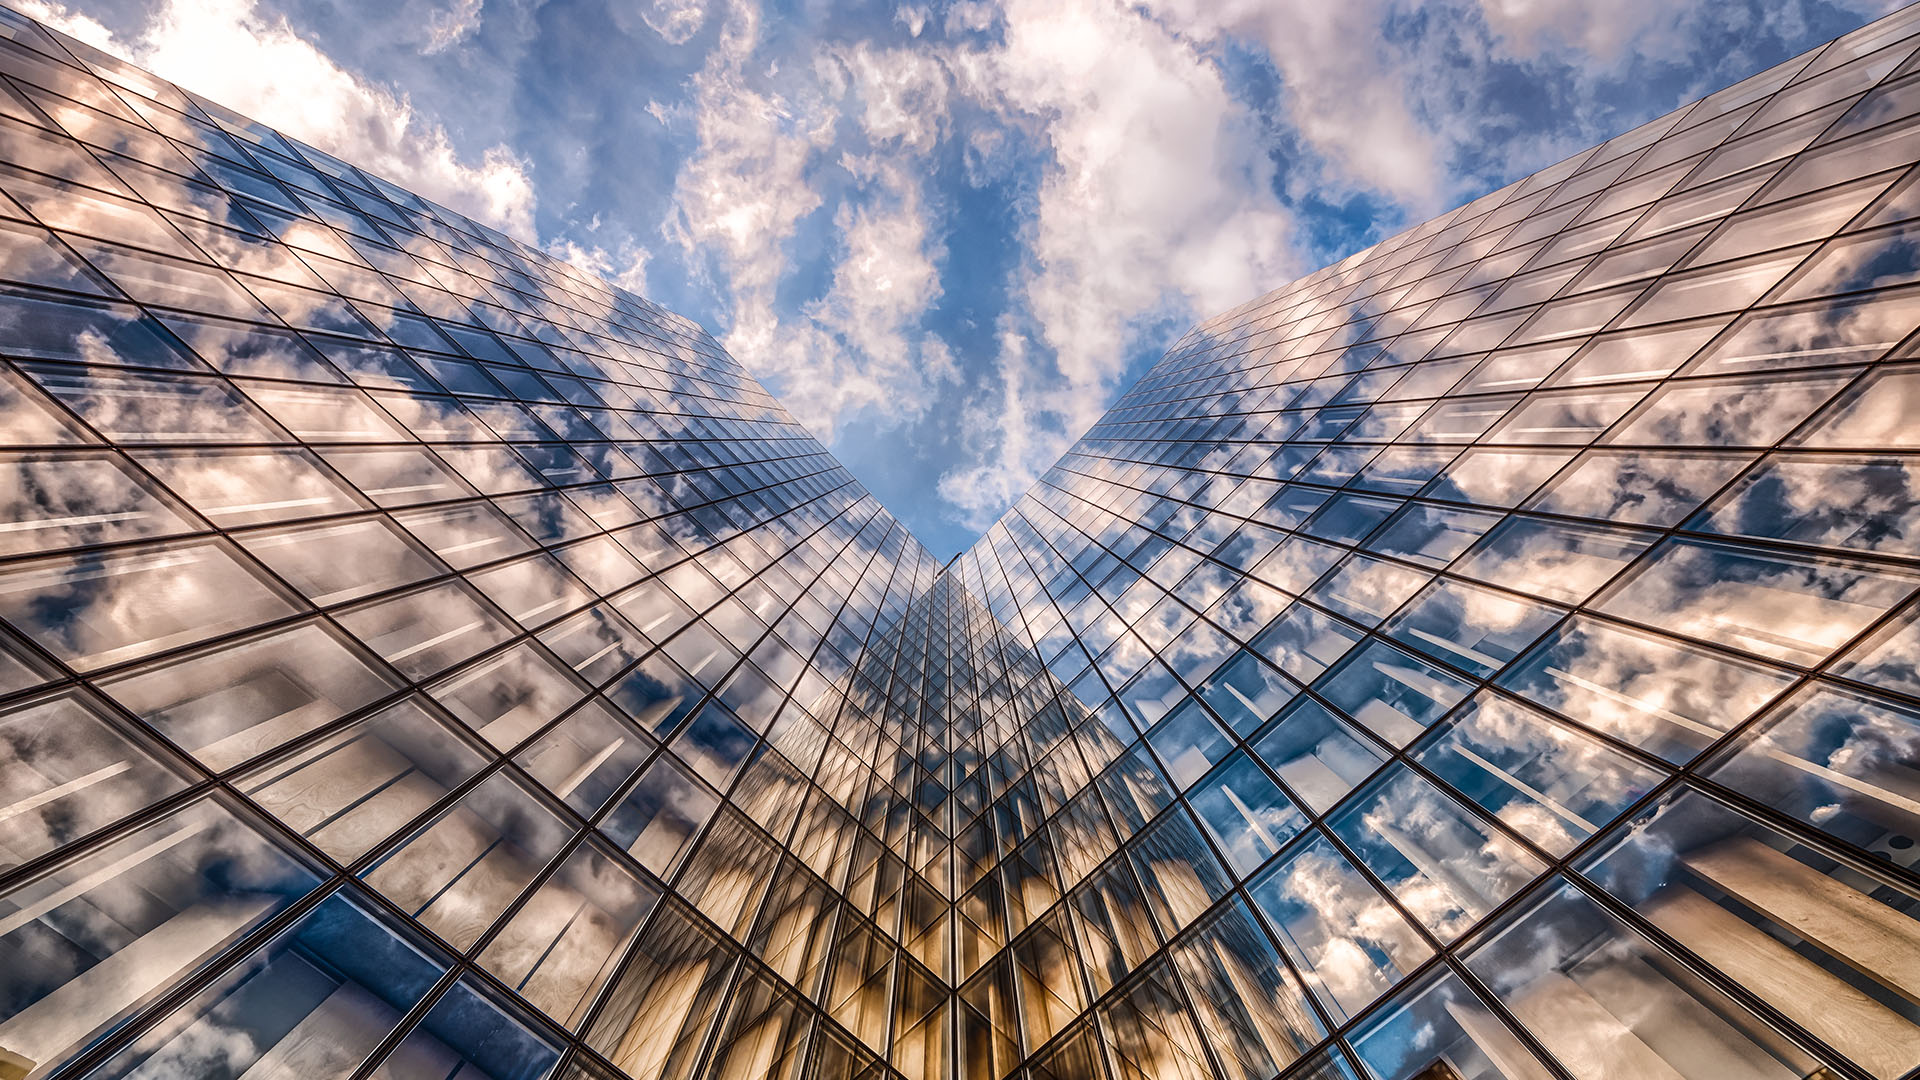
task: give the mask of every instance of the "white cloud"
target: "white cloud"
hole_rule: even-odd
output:
[[[568,237],[548,243],[546,251],[551,255],[598,276],[614,285],[642,296],[648,295],[647,274],[652,252],[630,240],[620,243],[612,253],[597,245],[583,245]]]
[[[950,35],[957,35],[967,32],[981,32],[993,25],[997,10],[989,0],[958,0],[948,7],[945,23],[945,32]]]
[[[858,119],[864,134],[873,141],[892,144],[895,151],[930,152],[946,130],[951,77],[940,52],[877,48],[863,43],[833,52],[833,60],[841,66],[860,107]]]
[[[1580,77],[1598,76],[1636,58],[1690,63],[1708,77],[1698,91],[1705,94],[1726,81],[1716,69],[1725,56],[1698,56],[1699,44],[1715,26],[1731,30],[1771,30],[1790,40],[1808,37],[1807,13],[1798,0],[1783,0],[1767,6],[1758,16],[1744,7],[1700,0],[1616,0],[1600,5],[1577,0],[1470,0],[1466,5],[1480,15],[1506,55],[1523,59],[1554,53],[1573,62]],[[1837,0],[1837,5],[1872,17],[1899,5],[1881,0]],[[1724,73],[1729,78],[1750,73],[1754,63],[1735,61],[1743,69]]]
[[[787,407],[822,440],[855,413],[890,422],[923,413],[939,384],[954,377],[955,366],[947,345],[918,325],[942,292],[938,268],[945,247],[930,223],[919,156],[933,148],[942,133],[948,78],[937,58],[863,46],[822,50],[810,69],[785,92],[763,88],[759,11],[736,1],[726,13],[719,42],[694,80],[693,121],[699,144],[676,178],[674,214],[666,229],[690,263],[707,267],[727,299],[730,318],[722,343],[750,369],[770,383]],[[832,182],[833,251],[826,289],[808,302],[782,305],[780,291],[793,269],[788,252],[804,220],[830,204],[820,189]],[[856,132],[868,152],[835,151],[842,135]]]
[[[454,0],[449,8],[434,12],[427,21],[428,40],[421,50],[425,55],[435,55],[452,48],[477,32],[481,23],[484,0]]]
[[[1056,434],[1045,447],[1036,449],[1034,422],[1027,412],[1026,378],[1030,365],[1027,338],[1003,319],[999,334],[999,350],[996,364],[998,391],[966,405],[962,446],[972,463],[945,471],[938,481],[938,494],[959,511],[959,521],[983,530],[1028,489],[1035,475],[1034,464],[1047,456],[1061,437]]]
[[[1435,133],[1420,122],[1411,106],[1405,58],[1390,46],[1383,29],[1389,13],[1389,0],[1156,0],[1149,0],[1152,11],[1179,32],[1209,41],[1228,36],[1263,45],[1285,83],[1285,111],[1303,138],[1350,180],[1421,207],[1434,198],[1440,154]]]
[[[1479,7],[1491,30],[1521,50],[1531,50],[1550,39],[1579,47],[1593,55],[1608,59],[1618,56],[1623,46],[1656,22],[1675,22],[1688,3],[1669,0],[1618,0],[1605,4],[1584,3],[1579,0],[1480,0]]]
[[[776,335],[771,307],[787,262],[782,248],[801,220],[822,204],[805,175],[810,158],[827,143],[830,132],[806,129],[783,101],[748,87],[745,70],[759,42],[760,14],[752,5],[736,0],[724,16],[719,41],[691,81],[697,148],[679,169],[667,234],[683,248],[689,263],[711,265],[725,280],[721,284],[732,293],[733,331],[744,344],[769,347]],[[734,350],[750,369],[758,371],[752,352]]]
[[[933,403],[936,387],[958,375],[948,346],[935,335],[918,329],[920,319],[942,293],[936,260],[943,253],[939,242],[930,235],[917,180],[895,162],[849,161],[848,170],[866,174],[868,196],[859,206],[842,202],[833,219],[841,246],[826,293],[803,306],[797,318],[783,318],[768,305],[744,311],[739,308],[725,344],[761,377],[772,380],[783,403],[821,438],[830,439],[843,419],[862,412],[884,423],[918,415]]]
[[[976,443],[986,458],[947,472],[939,487],[967,525],[983,528],[1103,412],[1135,349],[1137,332],[1154,317],[1187,317],[1237,304],[1293,275],[1289,219],[1273,192],[1274,172],[1255,116],[1230,94],[1220,68],[1158,21],[1103,0],[1067,4],[1017,0],[1004,7],[1004,43],[961,58],[969,90],[1046,141],[1052,156],[1032,201],[1025,237],[1028,254],[1019,285],[1027,320],[1001,326],[1000,386],[968,416]],[[1012,331],[1029,327],[1037,341],[1027,343]]]
[[[26,12],[206,97],[524,240],[533,237],[534,191],[526,162],[504,145],[487,148],[477,162],[461,156],[443,125],[417,114],[405,96],[356,76],[293,31],[285,20],[259,15],[252,0],[165,0],[138,38],[118,39],[94,21],[47,0],[30,0]]]
[[[653,0],[639,11],[643,21],[664,40],[673,45],[684,45],[705,26],[708,12],[706,0]]]
[[[922,34],[928,22],[930,12],[925,6],[901,5],[895,11],[895,21],[907,28],[910,35],[916,38]]]
[[[1745,6],[1687,0],[1379,0],[1146,0],[1147,9],[1173,31],[1198,42],[1258,47],[1270,59],[1283,84],[1278,105],[1309,153],[1293,163],[1290,184],[1296,193],[1369,192],[1387,196],[1417,222],[1520,173],[1540,167],[1631,126],[1608,105],[1636,73],[1671,65],[1693,70],[1700,80],[1692,91],[1643,107],[1673,105],[1753,71],[1761,61],[1712,42],[1796,40],[1806,37],[1804,4],[1785,0],[1757,14]],[[1551,126],[1523,116],[1530,104],[1513,96],[1528,83],[1552,102],[1555,118]]]

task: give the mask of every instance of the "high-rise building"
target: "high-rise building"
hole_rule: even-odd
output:
[[[1912,9],[1753,77],[1218,317],[1189,333],[974,547],[943,567],[699,327],[511,239],[8,11],[0,14],[0,1077],[455,1080],[907,1077],[930,1080],[1894,1080],[1920,1072],[1920,368],[1920,16]]]

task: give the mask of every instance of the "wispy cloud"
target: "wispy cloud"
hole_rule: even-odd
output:
[[[1016,271],[1023,310],[1003,325],[997,369],[1001,383],[973,405],[977,420],[995,417],[999,432],[977,440],[977,460],[942,474],[940,490],[968,525],[983,529],[1104,410],[1133,359],[1132,336],[1149,323],[1237,303],[1293,272],[1289,219],[1274,190],[1275,170],[1253,111],[1234,97],[1219,66],[1170,29],[1139,11],[1096,0],[1074,3],[1015,0],[1003,7],[1001,40],[964,54],[970,89],[1007,122],[1036,131],[1045,160],[1021,230],[1027,256]],[[1022,399],[1015,408],[1004,400],[1016,386]]]
[[[830,440],[843,419],[859,413],[891,422],[923,413],[954,372],[946,342],[919,324],[942,293],[939,265],[945,246],[930,217],[923,158],[940,140],[945,128],[946,70],[936,57],[863,45],[823,50],[803,78],[777,83],[761,74],[771,65],[760,55],[764,22],[758,7],[736,0],[726,12],[721,38],[694,80],[692,115],[699,145],[680,167],[666,233],[679,244],[684,261],[706,272],[728,304],[724,344],[747,363],[819,437]],[[781,301],[797,267],[789,249],[819,210],[830,215],[822,289],[791,304]]]
[[[428,18],[426,27],[428,39],[421,51],[428,56],[447,51],[477,33],[481,24],[484,0],[454,0],[448,8],[433,12]]]

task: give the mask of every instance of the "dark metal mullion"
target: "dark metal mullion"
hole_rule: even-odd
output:
[[[337,622],[337,613],[346,609],[342,606],[322,610],[315,608],[304,610],[297,608],[289,615],[244,629],[223,637],[218,637],[184,646],[178,652],[205,648],[211,643],[232,639],[236,640],[242,636],[269,632],[282,627],[288,627],[314,618],[317,610],[319,619],[350,640],[359,642],[358,635],[351,634]],[[477,564],[479,565],[431,579],[427,583],[417,582],[394,587],[368,597],[355,598],[352,606],[365,607],[395,596],[404,595],[452,580],[465,581],[468,573],[494,564]],[[234,548],[246,562],[242,564],[243,568],[250,569],[255,575],[277,586],[276,591],[283,592],[283,599],[298,597],[304,604],[305,594],[282,580],[277,573],[261,564],[236,544]],[[137,461],[122,453],[122,457],[136,472],[136,478],[145,480],[150,487],[185,507],[192,507],[157,479]],[[146,656],[135,657],[121,663],[90,670],[86,677],[90,680],[111,676],[118,669],[129,669],[154,660],[154,656],[150,654]],[[230,536],[224,529],[210,535],[216,540],[227,539],[228,543],[232,543]],[[495,564],[500,565],[525,557],[523,553],[496,560]],[[571,610],[536,626],[543,627],[575,613]],[[129,541],[114,547],[125,548],[144,543],[150,544],[155,542],[149,539],[144,541]],[[414,685],[414,681],[395,671],[404,685]],[[508,616],[502,625],[519,626],[519,621]],[[495,609],[492,600],[483,598],[482,603],[486,608]],[[159,544],[180,542],[180,538],[162,539]],[[383,657],[379,657],[381,664],[391,670],[391,664]],[[599,603],[619,593],[614,593],[598,599],[593,603]],[[82,418],[76,419],[91,431],[91,426]],[[383,519],[392,520],[382,511],[376,511]],[[552,552],[546,547],[536,547],[538,551]],[[349,490],[358,491],[357,485],[349,485]],[[102,439],[105,445],[114,446],[110,441]],[[377,656],[369,647],[367,654]],[[471,592],[478,593],[477,588],[470,587]],[[503,611],[495,610],[496,614],[505,615]],[[26,557],[30,559],[41,557],[36,555]],[[169,651],[163,651],[160,655],[169,655]],[[599,535],[610,535],[603,530]],[[698,558],[690,554],[688,558]],[[515,640],[521,639],[516,635]]]
[[[1662,540],[1677,536],[1695,537],[1718,545],[1778,550],[1784,554],[1806,557],[1849,559],[1870,564],[1885,564],[1886,569],[1911,573],[1913,559],[1903,556],[1816,547],[1792,542],[1693,532],[1677,524],[1663,528],[1638,527],[1654,537],[1639,557],[1622,566],[1621,570],[1587,597],[1586,602],[1576,602],[1568,606],[1575,612],[1585,612],[1594,598],[1607,591],[1622,580],[1622,575],[1639,567],[1646,555],[1659,547]],[[1500,583],[1461,575],[1454,567],[1470,553],[1470,548],[1439,569],[1438,575],[1449,580],[1461,581],[1509,595],[1528,602],[1537,602],[1537,598]],[[1358,553],[1433,574],[1436,568],[1400,556],[1374,552],[1361,547],[1348,548],[1334,541],[1326,541],[1312,535],[1289,531],[1289,535],[1298,535],[1344,548],[1350,553]],[[1720,487],[1703,499],[1701,506],[1709,505],[1737,486],[1750,474],[1751,466],[1737,471]],[[1607,618],[1615,622],[1653,631],[1660,637],[1671,638],[1678,636],[1671,631],[1641,623],[1630,618],[1608,614]],[[1526,511],[1526,516],[1536,516],[1548,520],[1565,520],[1571,523],[1588,524],[1590,520],[1563,515],[1534,514]],[[1803,670],[1794,661],[1762,656],[1768,664]],[[1405,602],[1369,633],[1376,634],[1393,616],[1406,608]],[[1817,407],[1802,423],[1801,428],[1819,416],[1823,409]],[[1755,464],[1765,459],[1770,450],[1758,449]],[[1827,405],[1842,396],[1847,388],[1843,387],[1828,399]],[[1247,577],[1266,582],[1250,572],[1229,567]],[[1855,373],[1862,380],[1873,371],[1871,367]],[[1717,643],[1707,643],[1722,650],[1728,647]],[[1337,564],[1327,570],[1328,575],[1338,568]],[[1557,608],[1563,606],[1563,602],[1552,601]],[[1521,512],[1509,510],[1509,517]],[[1324,573],[1314,584],[1326,579]],[[1295,596],[1296,600],[1304,600],[1305,596]],[[1453,665],[1440,661],[1447,668]]]
[[[725,949],[736,969],[729,977],[729,986],[744,967],[751,966],[756,974],[790,995],[819,1020],[825,1020],[846,1037],[852,1045],[866,1045],[842,1026],[808,994],[789,982],[743,943],[715,923],[693,904],[673,893],[677,915],[691,922]],[[569,1035],[582,1052],[610,1065],[586,1040],[586,1033],[592,1029],[612,995],[610,991],[627,975],[640,952],[638,946],[661,917],[660,912],[671,905],[663,898],[654,907],[635,934],[626,954],[616,962],[617,970],[609,976],[605,987],[578,1026],[579,1035]],[[716,1009],[714,1028],[721,1026],[727,1001],[723,994]],[[834,909],[844,916],[851,907],[843,902]],[[828,964],[838,962],[830,944]],[[838,893],[829,888],[828,893],[837,899]],[[830,937],[837,940],[837,930]]]
[[[1633,571],[1634,567],[1632,563],[1630,563],[1627,565],[1622,567],[1615,575],[1611,580],[1611,584],[1616,584],[1624,580],[1626,574]],[[1641,553],[1641,559],[1634,560],[1637,562],[1644,561],[1648,552],[1651,552],[1657,544],[1655,545],[1651,545]],[[1382,620],[1379,624],[1374,627],[1369,633],[1368,636],[1373,636],[1378,633],[1380,627],[1384,626],[1386,620]],[[1423,936],[1426,936],[1425,928],[1419,924],[1414,920],[1408,920],[1414,923],[1416,926],[1420,926],[1420,930]],[[1595,594],[1590,594],[1589,598],[1590,600],[1592,595],[1597,595],[1602,592],[1606,591],[1606,586],[1602,586],[1601,589],[1597,590]],[[1363,868],[1361,872],[1367,875],[1370,881],[1372,879],[1372,875]],[[1380,891],[1383,896],[1389,896],[1391,895],[1389,891],[1382,889]],[[1389,902],[1394,904],[1397,910],[1399,906],[1396,900],[1391,900],[1390,898]],[[1738,474],[1734,478],[1728,481],[1729,485],[1738,479]],[[1445,955],[1447,951],[1444,947],[1439,951],[1441,955]],[[1603,830],[1596,834],[1596,838],[1601,835],[1605,835],[1605,831]],[[1522,890],[1522,896],[1528,893],[1532,890]],[[1702,503],[1703,506],[1712,501],[1710,497],[1710,499]],[[1844,391],[1837,391],[1833,397],[1837,397],[1839,393]],[[1815,414],[1821,411],[1818,407],[1814,411]],[[1642,298],[1647,294],[1644,290],[1642,294]],[[1210,512],[1211,512],[1211,508],[1202,508]],[[1469,697],[1462,700],[1471,700],[1471,695]],[[1237,744],[1238,740],[1239,741],[1236,734],[1235,740]],[[1650,285],[1646,287],[1651,290],[1652,286]],[[1333,568],[1329,568],[1329,573],[1332,572]],[[1407,601],[1403,601],[1403,608]],[[1806,421],[1803,417],[1803,426]],[[1828,400],[1834,400],[1831,396]],[[1180,680],[1181,681],[1184,685],[1184,680]],[[1356,862],[1355,865],[1361,865]],[[1376,887],[1378,887],[1378,883],[1376,882]],[[1722,140],[1723,144],[1724,144],[1725,140]],[[1630,309],[1633,305],[1629,305]],[[1706,756],[1703,753],[1702,757]],[[1326,575],[1322,575],[1323,578]],[[1180,800],[1184,802],[1184,799]],[[1402,912],[1402,913],[1404,917],[1404,912]],[[1705,161],[1704,157],[1702,160]],[[1337,839],[1335,842],[1338,843]],[[1331,835],[1330,833],[1326,835]],[[1657,139],[1656,142],[1657,145]],[[1156,652],[1157,655],[1157,649]]]
[[[1665,794],[1685,781],[1692,778],[1692,773],[1688,769],[1670,773],[1662,782],[1653,788],[1640,800],[1636,800],[1637,806],[1653,805],[1663,798]],[[1604,829],[1575,846],[1564,859],[1553,858],[1549,856],[1545,858],[1550,875],[1554,869],[1565,869],[1568,863],[1578,860],[1584,853],[1610,834],[1611,830]],[[1511,909],[1525,898],[1530,898],[1537,889],[1524,889],[1487,914],[1478,924],[1483,928],[1495,924],[1504,912]],[[1748,724],[1739,724],[1725,733],[1711,746],[1704,750],[1693,759],[1695,764],[1710,759],[1716,749],[1730,743],[1747,728]],[[1463,951],[1475,935],[1473,931],[1468,932],[1449,949],[1442,951],[1448,955]],[[1431,783],[1434,779],[1425,769],[1411,762],[1404,750],[1394,753],[1394,758],[1413,766],[1419,774],[1427,777]],[[1621,744],[1609,736],[1603,736],[1605,741],[1619,748],[1631,750],[1636,758],[1648,758],[1644,751],[1626,744]],[[1870,636],[1877,631],[1879,624],[1892,616],[1899,609],[1897,604],[1889,613],[1862,632],[1862,636]],[[1773,699],[1777,703],[1790,696],[1794,687],[1788,687]],[[1844,656],[1847,650],[1843,648],[1834,651],[1831,655],[1836,658]],[[1674,768],[1669,763],[1660,762],[1662,772]],[[1484,810],[1476,807],[1476,817],[1484,816]],[[1264,871],[1265,867],[1248,876],[1248,880]],[[1614,820],[1618,820],[1631,815],[1631,809]],[[1298,845],[1297,839],[1286,845],[1290,849]],[[1268,866],[1277,864],[1277,857],[1268,861]],[[1802,676],[1795,686],[1806,681],[1806,676]],[[1525,842],[1526,847],[1533,848],[1532,842]],[[1324,820],[1324,818],[1309,815],[1316,820]],[[1638,922],[1629,922],[1629,925],[1639,925]],[[1570,618],[1578,609],[1565,617]],[[1472,699],[1470,694],[1463,702]],[[1480,680],[1483,684],[1487,684],[1487,680]],[[1451,789],[1449,784],[1443,790]],[[1381,775],[1377,770],[1375,776]]]
[[[1520,890],[1476,921],[1476,929],[1465,933],[1451,945],[1440,949],[1438,953],[1451,956],[1465,951],[1478,932],[1496,924],[1504,914],[1535,895],[1539,881],[1544,880],[1557,870],[1566,870],[1571,863],[1577,861],[1614,831],[1610,828],[1602,828],[1591,836],[1580,841],[1563,857],[1555,857],[1538,849],[1531,841],[1523,838],[1521,844],[1543,860],[1548,869],[1546,875],[1536,879],[1532,887]],[[1617,821],[1627,818],[1644,807],[1657,804],[1672,790],[1692,777],[1688,771],[1674,771],[1675,767],[1665,762],[1660,762],[1660,770],[1668,774],[1625,811],[1611,820]],[[1290,839],[1275,856],[1270,858],[1252,873],[1246,876],[1245,880],[1252,880],[1285,859],[1286,853],[1296,849],[1305,842],[1300,838],[1311,834],[1310,828]],[[1451,791],[1451,786],[1441,782],[1422,766],[1412,760],[1409,749],[1392,751],[1390,762],[1398,762],[1409,767],[1431,783],[1440,784],[1443,791]],[[1746,730],[1747,724],[1740,724],[1724,733],[1715,743],[1694,757],[1694,763],[1709,760],[1716,749],[1732,742],[1738,735]],[[1636,747],[1621,743],[1611,736],[1603,736],[1603,740],[1617,749],[1627,749],[1637,760],[1658,761]],[[1308,816],[1311,821],[1320,823],[1324,829],[1326,820],[1342,808],[1337,804],[1324,815],[1316,815],[1309,811]],[[1475,818],[1484,818],[1488,816],[1484,809],[1467,799],[1462,805],[1466,805]],[[1399,911],[1401,905],[1392,898],[1392,891],[1382,888],[1375,882],[1376,889]],[[1374,876],[1348,853],[1349,858],[1371,882]],[[1355,788],[1365,787],[1368,782],[1384,774],[1384,769],[1379,769]],[[1455,712],[1464,707],[1474,696],[1469,694],[1449,712]],[[1792,691],[1789,687],[1774,698],[1776,703],[1788,697]],[[1423,926],[1416,921],[1408,918],[1426,936]],[[1835,651],[1834,656],[1844,655],[1845,649]],[[1503,826],[1494,826],[1501,830],[1501,835],[1507,835]],[[1444,718],[1432,727],[1436,727],[1445,722]],[[1871,634],[1874,628],[1869,628],[1864,634]],[[1297,804],[1304,810],[1306,804]],[[1345,851],[1344,844],[1340,844],[1341,850]],[[1308,691],[1309,696],[1318,696]]]
[[[1681,522],[1668,526],[1625,524],[1626,529],[1662,539],[1669,535],[1689,537],[1716,544],[1778,551],[1784,554],[1850,560],[1873,564],[1883,564],[1890,570],[1912,571],[1918,556],[1858,549],[1838,549],[1789,540],[1733,534],[1708,533],[1685,527],[1699,511],[1682,516]],[[1249,523],[1286,534],[1286,538],[1297,536],[1372,558],[1463,582],[1536,603],[1540,598],[1499,582],[1472,577],[1454,568],[1469,552],[1465,551],[1447,563],[1438,566],[1395,553],[1375,551],[1362,545],[1350,547],[1338,540],[1331,540],[1295,529],[1287,529],[1256,519],[1241,519]],[[1705,507],[1726,494],[1751,475],[1754,468],[1780,452],[1847,460],[1873,452],[1860,450],[1825,448],[1735,447],[1662,447],[1652,449],[1680,451],[1716,451],[1730,458],[1736,455],[1747,456],[1753,459],[1730,476],[1729,480],[1703,498],[1700,506]],[[1595,525],[1619,529],[1623,523],[1543,510],[1496,507],[1463,503],[1447,504],[1483,511],[1491,510],[1509,517],[1518,517],[1590,527]],[[1402,499],[1402,505],[1428,503],[1429,499],[1358,489],[1361,493],[1385,499]],[[1252,570],[1243,570],[1204,554],[1203,558],[1245,578],[1250,577],[1265,584],[1272,585]],[[1854,383],[1839,389],[1808,416],[1813,418],[1825,411],[1825,407],[1840,398]],[[1863,378],[1873,375],[1881,365],[1875,364],[1861,368],[1854,373]],[[1564,474],[1564,470],[1549,476],[1535,492],[1540,491]],[[1556,606],[1570,606],[1568,601],[1550,600]],[[1773,663],[1790,665],[1794,662],[1767,658]],[[1350,489],[1335,488],[1326,490],[1337,494]],[[1569,467],[1581,456],[1577,448]],[[1899,458],[1920,457],[1914,454],[1899,454]],[[1647,449],[1623,445],[1622,449]],[[1225,512],[1215,510],[1206,512],[1217,514]],[[1579,449],[1594,449],[1590,444]],[[1672,636],[1671,632],[1663,631],[1663,635]]]
[[[1682,773],[1673,775],[1666,784],[1662,785],[1662,787],[1671,787],[1672,785],[1677,783],[1688,774]],[[1724,736],[1721,741],[1723,742],[1731,740],[1738,729],[1735,732],[1730,732]],[[1696,761],[1701,760],[1706,760],[1710,755],[1704,752],[1696,758]],[[1844,650],[1836,650],[1832,655],[1837,656],[1844,655]],[[1495,916],[1490,916],[1486,924],[1491,924]],[[1569,857],[1572,858],[1578,854],[1578,848],[1576,851],[1571,853]],[[1523,890],[1522,895],[1530,894],[1533,890]],[[1613,580],[1617,582],[1622,579],[1618,576]],[[1605,835],[1604,831],[1603,833],[1595,835],[1597,836],[1593,839],[1597,839],[1599,835]],[[1871,633],[1874,628],[1870,628],[1866,633]],[[1889,613],[1889,616],[1883,616],[1883,618],[1890,617],[1891,613]],[[1780,697],[1786,697],[1785,692]],[[1816,409],[1815,412],[1819,412],[1821,410]],[[1629,925],[1635,925],[1635,923],[1629,923]],[[1876,620],[1877,623],[1883,620]],[[1652,795],[1654,793],[1651,792],[1648,794]],[[1622,573],[1624,574],[1625,570],[1623,569]],[[1736,481],[1739,477],[1735,477]]]

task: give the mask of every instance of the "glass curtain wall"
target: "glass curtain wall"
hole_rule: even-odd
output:
[[[1,1078],[1072,1080],[1899,1080],[1920,1071],[1920,35],[1920,14],[1898,13],[1195,327],[973,547],[943,567],[700,327],[548,255],[0,8],[0,1074]]]
[[[957,858],[963,1076],[999,1076],[1016,1059],[1034,1076],[1571,1080],[1913,1076],[1920,1062],[1920,586],[1920,172],[1920,16],[1909,10],[1719,92],[1203,324],[1177,343],[950,572],[1067,692],[996,729],[981,823],[999,846],[985,867]],[[1063,900],[1051,914],[1022,903],[1035,876]]]

